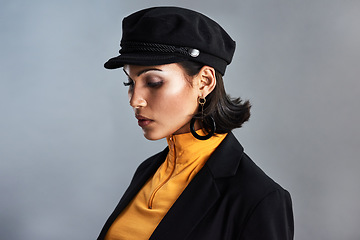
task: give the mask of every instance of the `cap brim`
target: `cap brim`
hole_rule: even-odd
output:
[[[116,57],[109,59],[104,65],[105,68],[109,69],[113,69],[120,68],[127,64],[136,65],[147,66],[151,66],[167,64],[184,61],[187,59],[184,57],[182,57],[171,54],[150,54],[136,53],[132,53],[130,54],[122,54]]]

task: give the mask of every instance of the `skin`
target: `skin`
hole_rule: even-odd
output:
[[[129,86],[128,94],[129,98],[129,102],[134,111],[140,127],[142,127],[145,138],[152,140],[157,140],[172,135],[186,133],[190,131],[190,121],[193,115],[197,113],[198,109],[198,96],[206,97],[214,88],[216,84],[215,71],[212,67],[204,66],[197,75],[192,77],[188,76],[182,67],[176,63],[154,66],[125,65],[123,69],[129,80],[125,85]]]

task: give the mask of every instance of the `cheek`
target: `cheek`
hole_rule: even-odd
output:
[[[154,107],[158,110],[167,115],[167,118],[177,117],[190,115],[194,114],[197,109],[197,97],[193,90],[187,85],[180,86],[182,87],[176,86],[168,89],[158,96],[158,103]]]

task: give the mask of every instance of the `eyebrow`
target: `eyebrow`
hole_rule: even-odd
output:
[[[155,68],[148,68],[144,69],[138,72],[136,75],[139,76],[147,72],[152,71],[162,71],[161,69]],[[130,77],[129,75],[123,67],[123,69],[124,73],[129,77]]]

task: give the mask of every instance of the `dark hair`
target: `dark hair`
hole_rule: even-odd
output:
[[[249,101],[244,102],[239,98],[231,98],[225,91],[222,75],[216,70],[216,85],[214,89],[206,98],[206,102],[204,106],[204,120],[202,124],[202,128],[206,130],[212,125],[207,116],[212,116],[215,122],[216,126],[216,133],[227,133],[236,128],[240,128],[244,122],[248,121],[250,117],[250,110],[251,106]],[[199,73],[199,72],[204,65],[200,63],[196,62],[188,61],[178,62],[182,66],[188,76],[194,76]],[[193,117],[201,119],[202,115],[200,105],[199,108],[199,113]]]

